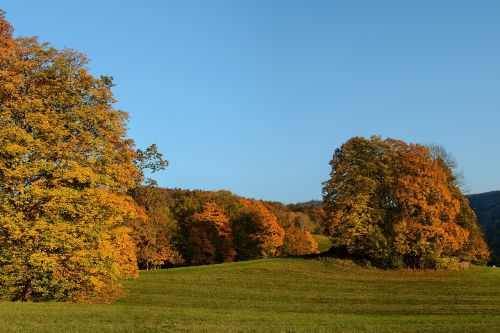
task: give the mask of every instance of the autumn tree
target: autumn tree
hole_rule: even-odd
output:
[[[163,189],[149,186],[134,189],[134,197],[139,205],[145,210],[147,217],[146,221],[138,220],[134,222],[134,238],[137,243],[137,255],[140,266],[144,268],[176,264],[173,260],[182,257],[186,265],[201,265],[284,255],[297,255],[317,253],[317,244],[312,236],[306,229],[309,224],[307,214],[290,212],[285,205],[278,203],[270,203],[242,198],[227,191],[212,192],[196,190]],[[162,254],[166,255],[165,260],[161,259]],[[172,254],[176,255],[168,259]]]
[[[187,243],[191,250],[192,254],[190,260],[192,264],[205,264],[226,262],[230,262],[234,260],[236,253],[233,244],[233,238],[230,220],[216,203],[212,202],[206,202],[202,211],[193,215],[189,222],[190,228]]]
[[[301,215],[299,223],[301,228],[306,230],[313,234],[324,234],[324,225],[325,215],[322,204],[322,201],[318,201],[312,200],[312,201],[293,204],[288,204],[287,207],[292,212],[300,213]]]
[[[448,168],[452,174],[451,181],[465,193],[469,191],[463,171],[458,168],[458,164],[453,154],[449,151],[442,145],[433,143],[435,144],[426,144],[425,146],[429,151],[433,159],[437,160],[441,160]]]
[[[487,257],[488,252],[475,221],[475,217],[457,184],[455,177],[444,159],[437,155],[433,155],[427,147],[416,144],[407,144],[401,141],[376,137],[368,139],[358,137],[349,140],[336,151],[330,163],[332,167],[331,179],[324,183],[324,205],[327,216],[327,229],[336,248],[343,248],[352,255],[368,258],[377,264],[385,266],[398,266],[402,264],[415,267],[449,267],[461,260],[470,260],[481,264]]]
[[[300,255],[315,254],[319,253],[318,244],[311,234],[311,233],[294,225],[289,225],[285,230],[285,235],[283,244],[280,249],[281,255]]]
[[[311,233],[306,228],[310,226],[310,221],[307,214],[299,212],[282,211],[274,212],[280,225],[284,228],[285,234],[284,240],[279,250],[281,255],[300,255],[315,254],[319,253],[318,245]]]
[[[127,223],[132,227],[132,234],[137,250],[137,257],[138,263],[141,268],[147,269],[160,267],[164,265],[174,265],[181,264],[185,261],[177,249],[179,226],[170,210],[170,202],[169,198],[162,189],[146,186],[141,186],[133,190],[133,196],[138,205],[143,208],[145,212],[145,216],[131,220]]]
[[[241,198],[227,191],[210,192],[200,191],[191,191],[173,190],[172,194],[173,206],[172,210],[181,230],[181,238],[179,245],[182,254],[189,264],[206,264],[236,260],[246,260],[279,255],[279,249],[284,239],[284,230],[277,222],[277,218],[262,202]]]
[[[13,30],[2,11],[0,18],[0,297],[5,300],[43,301],[50,300],[86,302],[110,302],[123,293],[117,279],[121,277],[136,277],[138,273],[134,245],[130,236],[130,229],[124,225],[124,219],[138,217],[142,213],[128,193],[140,181],[141,173],[133,163],[136,157],[132,141],[126,138],[127,114],[113,108],[112,81],[110,77],[95,78],[88,73],[86,56],[70,49],[58,50],[46,44],[40,44],[36,37],[13,37]]]
[[[455,257],[459,249],[463,247],[469,236],[469,232],[457,223],[457,218],[460,208],[460,202],[453,194],[448,180],[451,175],[449,168],[439,160],[433,159],[427,148],[420,145],[407,145],[401,142],[394,142],[398,162],[398,175],[394,193],[394,199],[398,204],[398,211],[394,225],[394,244],[396,252],[402,254],[406,261],[414,266],[432,267],[439,264],[443,257],[447,258]]]
[[[284,239],[284,230],[277,222],[277,218],[262,202],[249,199],[242,199],[246,211],[242,214],[241,219],[234,224],[233,228],[235,235],[235,241],[237,245],[237,249],[238,259],[243,260],[265,257],[271,257],[277,255],[280,246],[282,246]]]
[[[314,254],[319,253],[318,245],[312,234],[308,231],[315,227],[311,222],[309,215],[302,212],[296,212],[288,210],[291,205],[286,206],[280,203],[274,202],[266,202],[265,205],[277,218],[277,222],[284,230],[284,236],[283,243],[279,248],[279,253],[281,256]]]

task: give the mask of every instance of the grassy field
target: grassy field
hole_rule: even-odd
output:
[[[327,236],[321,235],[313,235],[314,238],[318,244],[319,251],[321,252],[325,252],[330,249],[331,245],[331,241],[330,240]]]
[[[52,303],[33,304],[19,303],[0,303],[0,332],[186,332],[430,332],[500,332],[500,268],[473,267],[466,271],[387,271],[356,267],[345,261],[317,259],[280,258],[218,265],[141,272],[140,280],[126,282],[127,296],[111,305],[87,305]]]

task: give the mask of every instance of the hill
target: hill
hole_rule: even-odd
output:
[[[111,305],[91,305],[54,303],[0,303],[0,332],[237,332],[388,332],[462,332],[467,331],[500,332],[500,268],[474,267],[466,271],[417,271],[407,270],[391,271],[361,268],[344,261],[321,259],[277,258],[215,265],[177,268],[142,272],[139,280],[124,283],[128,295]]]
[[[468,197],[471,207],[475,212],[478,218],[478,222],[481,226],[484,232],[486,240],[492,252],[491,262],[500,265],[500,191],[494,191],[485,193],[469,195]]]

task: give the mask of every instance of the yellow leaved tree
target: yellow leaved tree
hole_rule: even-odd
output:
[[[127,218],[137,218],[142,213],[128,193],[141,179],[141,172],[133,163],[136,157],[132,141],[126,138],[127,113],[113,109],[112,79],[108,77],[94,78],[86,69],[87,58],[82,54],[68,49],[59,50],[38,42],[36,37],[13,37],[13,28],[5,19],[5,12],[0,12],[0,298],[6,300],[41,301],[51,300],[85,302],[111,302],[123,293],[117,279],[121,277],[136,277],[138,273],[134,245],[123,222]]]

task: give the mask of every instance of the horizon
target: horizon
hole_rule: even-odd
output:
[[[210,191],[227,190],[241,196],[286,203],[321,200],[321,182],[329,179],[329,162],[335,149],[351,137],[379,135],[416,143],[439,143],[452,152],[464,174],[472,195],[500,189],[498,145],[500,141],[497,127],[500,122],[500,41],[499,2],[446,1],[440,2],[399,3],[394,1],[343,3],[337,2],[273,1],[158,2],[139,7],[117,1],[74,3],[53,0],[49,5],[33,1],[6,1],[2,6],[15,29],[15,36],[36,36],[57,48],[70,47],[86,54],[90,58],[89,68],[94,75],[109,75],[115,78],[116,107],[130,113],[129,135],[141,149],[154,142],[171,165],[155,177],[160,187]]]

